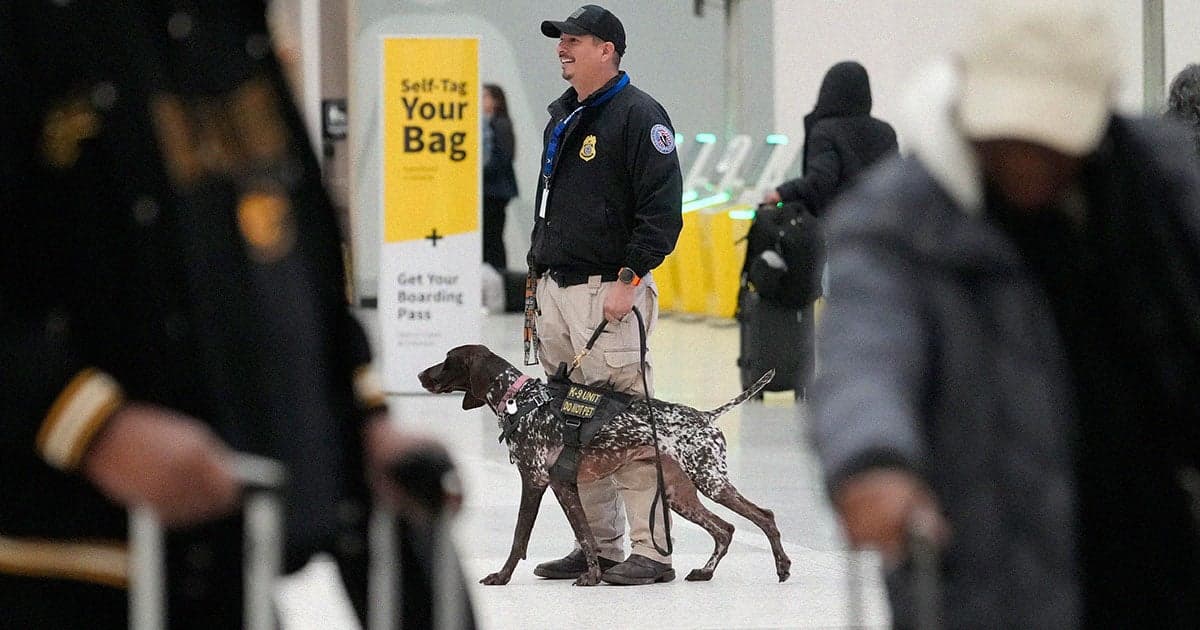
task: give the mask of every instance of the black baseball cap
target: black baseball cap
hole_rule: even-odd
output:
[[[604,41],[613,43],[617,54],[623,56],[626,49],[626,38],[623,26],[619,19],[605,8],[595,5],[584,5],[575,11],[563,21],[555,21],[547,20],[542,22],[541,31],[546,37],[557,38],[564,34],[579,35],[588,34],[593,35]]]

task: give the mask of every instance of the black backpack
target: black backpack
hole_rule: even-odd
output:
[[[778,206],[763,205],[758,208],[747,237],[747,251],[742,273],[744,287],[759,294],[763,300],[788,307],[803,308],[821,296],[821,275],[824,262],[824,245],[818,221],[802,203],[786,203]]]

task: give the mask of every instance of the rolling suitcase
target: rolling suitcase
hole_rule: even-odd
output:
[[[422,548],[414,551],[424,562],[419,581],[429,588],[415,595],[431,598],[430,611],[424,611],[409,623],[403,618],[411,608],[397,598],[401,582],[407,587],[402,597],[413,595],[408,589],[411,580],[405,578],[399,557],[412,558],[414,550],[401,547],[401,540],[413,540],[410,532],[402,532],[397,514],[384,508],[374,509],[368,532],[371,550],[368,584],[367,630],[402,630],[406,628],[434,628],[438,630],[461,630],[474,627],[473,614],[466,596],[461,570],[452,543],[448,518],[437,504],[433,526],[420,537]],[[274,598],[283,567],[284,527],[281,491],[286,481],[286,471],[278,462],[255,455],[237,454],[234,471],[244,487],[243,602],[243,629],[248,630],[274,630],[280,626]],[[129,616],[130,630],[164,630],[168,629],[166,542],[164,529],[151,509],[139,506],[130,511],[129,532],[130,547]],[[426,505],[436,500],[431,480],[441,484],[450,471],[448,462],[420,460],[396,462],[392,477],[403,478],[411,494]]]
[[[739,326],[740,352],[738,362],[742,389],[747,388],[769,369],[776,369],[776,375],[763,391],[794,391],[795,399],[804,399],[811,381],[814,362],[812,307],[800,309],[766,300],[750,288],[743,286],[739,296],[738,320]],[[755,398],[762,398],[761,391]]]

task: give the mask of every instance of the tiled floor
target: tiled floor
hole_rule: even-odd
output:
[[[729,442],[730,477],[747,498],[775,512],[786,550],[793,561],[791,579],[778,584],[766,538],[754,525],[720,506],[709,504],[716,513],[736,526],[733,545],[710,583],[691,583],[683,581],[640,587],[573,587],[569,581],[546,581],[531,575],[536,563],[562,555],[571,548],[571,532],[551,493],[547,493],[529,544],[529,558],[519,565],[509,585],[485,587],[473,582],[501,567],[511,544],[520,488],[516,472],[496,438],[495,418],[483,410],[462,412],[458,396],[401,396],[391,400],[404,425],[439,436],[450,446],[463,473],[468,502],[454,529],[465,572],[472,581],[472,594],[481,627],[490,630],[589,628],[723,629],[887,627],[888,616],[873,555],[846,554],[838,537],[814,457],[805,439],[805,407],[793,405],[790,394],[777,394],[730,411],[719,423]],[[658,397],[705,409],[718,406],[738,393],[737,328],[664,317],[650,344],[654,348]],[[318,562],[283,585],[281,600],[287,629],[353,628],[344,603],[333,593],[331,567]],[[712,539],[697,526],[676,517],[674,523],[675,563],[681,576],[706,560],[712,549]],[[519,364],[520,316],[487,317],[481,341],[503,356]]]

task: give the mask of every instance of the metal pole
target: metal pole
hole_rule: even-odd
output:
[[[1143,105],[1146,114],[1153,116],[1160,115],[1164,111],[1166,76],[1165,63],[1164,0],[1143,0]]]
[[[724,71],[725,137],[727,141],[738,133],[740,108],[741,110],[742,73],[741,36],[742,20],[736,14],[739,0],[724,0],[724,38],[725,66]]]

